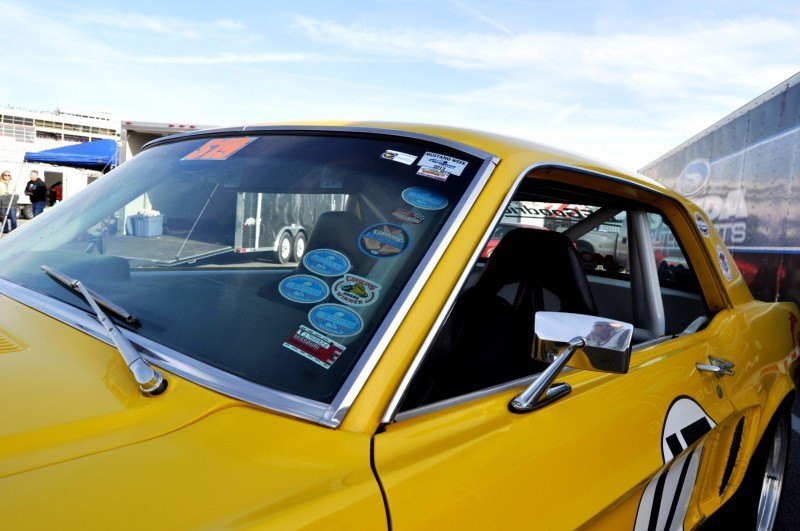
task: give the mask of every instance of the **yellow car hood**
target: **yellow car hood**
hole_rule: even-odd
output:
[[[175,377],[171,375],[169,389],[163,396],[148,398],[141,394],[115,348],[38,312],[4,297],[0,297],[0,401],[3,405],[0,419],[0,477],[157,437],[187,425],[233,402],[227,398]]]
[[[43,314],[0,295],[0,461],[0,511],[8,528],[57,528],[79,523],[83,528],[182,528],[267,525],[280,527],[373,528],[386,524],[381,496],[370,467],[370,435],[330,429],[260,409],[222,395],[168,373],[169,389],[160,396],[148,398],[141,395],[114,348]]]

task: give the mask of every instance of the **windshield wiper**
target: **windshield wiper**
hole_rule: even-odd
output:
[[[107,311],[115,315],[127,323],[133,326],[140,326],[140,320],[119,306],[84,286],[85,289],[93,300]],[[78,281],[46,265],[42,265],[41,268],[45,273],[65,286],[85,296],[81,290],[77,287]]]
[[[42,265],[41,269],[53,279],[80,293],[93,310],[101,324],[105,329],[143,393],[150,395],[157,395],[163,393],[167,386],[167,382],[161,373],[153,369],[117,327],[101,309],[101,305],[127,321],[139,323],[137,319],[123,309],[119,307],[85,287],[79,280],[72,278],[46,265]]]

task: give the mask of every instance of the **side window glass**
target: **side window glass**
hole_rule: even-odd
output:
[[[694,293],[699,293],[699,285],[693,272],[672,230],[661,215],[654,213],[648,213],[648,218],[654,251],[654,258],[657,265],[659,283],[662,288],[668,288],[677,289]]]
[[[575,242],[585,269],[596,273],[601,272],[613,273],[619,276],[630,276],[628,253],[628,237],[627,216],[625,212],[621,212],[610,219],[601,223],[586,233],[580,236]]]
[[[685,330],[696,319],[708,314],[702,297],[699,282],[673,230],[662,216],[656,213],[647,213],[650,233],[665,315],[665,333],[676,334]]]
[[[512,382],[544,370],[548,364],[533,353],[535,318],[538,311],[555,311],[600,316],[633,324],[640,333],[634,336],[634,342],[643,342],[683,332],[691,323],[707,314],[695,275],[670,226],[660,214],[648,213],[649,235],[642,221],[643,210],[624,211],[618,199],[598,197],[581,190],[528,189],[513,200],[494,229],[478,263],[473,267],[448,317],[428,351],[405,397],[402,408],[408,410]],[[650,314],[633,300],[650,293],[656,281],[663,302],[665,318],[661,323],[661,311]],[[631,267],[630,251],[650,253],[652,243],[653,267]],[[559,203],[543,201],[543,197],[564,199]]]

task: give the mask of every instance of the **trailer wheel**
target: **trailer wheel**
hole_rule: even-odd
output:
[[[299,232],[296,236],[294,241],[293,254],[293,261],[299,263],[301,260],[305,252],[306,242],[306,236],[304,232]]]
[[[21,207],[21,212],[22,216],[26,219],[33,219],[34,215],[33,213],[33,209],[32,205],[25,205]]]
[[[290,261],[292,257],[292,238],[288,232],[284,232],[280,237],[276,253],[279,263],[284,264]]]

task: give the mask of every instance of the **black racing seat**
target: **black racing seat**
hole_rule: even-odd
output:
[[[526,290],[533,295],[533,303],[537,311],[552,310],[593,315],[597,315],[597,309],[579,256],[571,240],[563,234],[540,229],[518,228],[511,231],[503,238],[486,264],[484,272],[472,289],[481,292],[486,296],[495,295],[505,286],[518,283],[517,298],[521,298],[519,304],[526,304],[531,302],[530,298],[520,291]],[[559,308],[546,307],[544,299],[545,291],[558,298]]]
[[[352,266],[350,272],[362,275],[367,273],[375,259],[368,256],[360,251],[358,244],[359,235],[364,228],[363,224],[354,213],[342,211],[330,211],[320,215],[309,236],[305,251],[306,255],[316,249],[332,249],[346,255]],[[309,272],[301,262],[297,267],[298,271]]]
[[[597,315],[597,310],[580,259],[570,239],[559,233],[529,228],[517,228],[506,234],[487,262],[482,274],[476,283],[461,294],[442,330],[432,346],[418,375],[420,386],[413,386],[404,410],[482,389],[540,372],[547,365],[533,359],[531,354],[534,337],[534,318],[536,311],[547,310]]]
[[[305,250],[305,256],[317,249],[329,249],[334,250],[346,256],[351,265],[349,272],[360,275],[366,275],[370,270],[375,259],[368,256],[359,250],[358,241],[359,234],[363,230],[362,223],[354,213],[340,211],[330,211],[320,215],[311,231]],[[259,289],[259,295],[268,298],[278,297],[277,292],[278,282],[286,276],[282,276],[278,278],[272,278]],[[318,276],[315,272],[310,271],[301,260],[291,274],[302,273]],[[320,277],[330,286],[336,277]],[[282,304],[293,304],[281,299]]]

